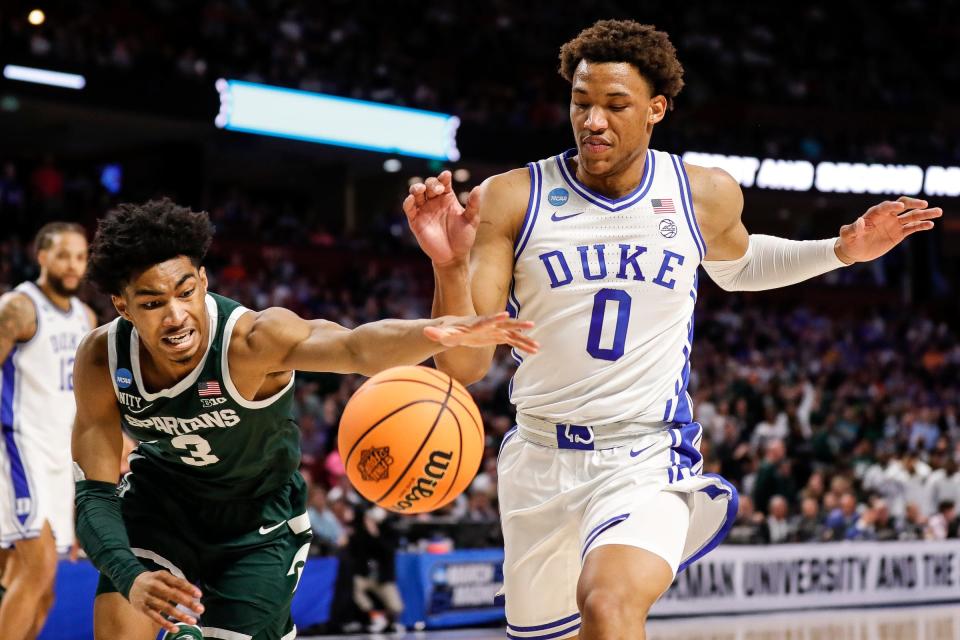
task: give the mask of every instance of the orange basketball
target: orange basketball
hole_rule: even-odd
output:
[[[372,377],[359,388],[345,407],[340,423],[338,446],[349,479],[362,496],[391,511],[408,514],[432,511],[454,500],[472,481],[481,463],[484,446],[484,433],[479,411],[471,396],[461,384],[441,371],[421,366],[402,366],[389,369]]]

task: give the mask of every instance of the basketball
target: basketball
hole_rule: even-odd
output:
[[[460,383],[441,371],[421,366],[402,366],[389,369],[372,377],[357,390],[345,407],[340,423],[338,438],[339,451],[351,483],[363,497],[389,510],[405,514],[429,512],[448,504],[464,491],[478,471],[484,448],[484,433],[479,411],[471,396]]]

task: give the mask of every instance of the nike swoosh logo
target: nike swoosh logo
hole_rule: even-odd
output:
[[[286,521],[277,524],[269,527],[265,527],[261,526],[259,529],[259,533],[262,535],[265,535],[273,531],[278,528],[283,526],[287,524]]]
[[[571,218],[585,213],[585,211],[581,211],[575,213],[563,216],[558,216],[558,212],[554,212],[551,216],[551,220],[557,222]]]
[[[130,407],[125,407],[125,408],[128,412],[136,415],[144,412],[152,407],[152,403],[151,403],[138,410],[136,410]]]
[[[636,457],[638,456],[645,451],[655,445],[652,444],[639,450],[635,450],[631,449],[630,454],[631,457]]]

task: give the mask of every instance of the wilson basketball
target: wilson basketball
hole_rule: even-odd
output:
[[[478,471],[484,448],[484,435],[480,414],[472,398],[462,385],[441,371],[421,366],[401,366],[384,371],[372,377],[359,388],[347,404],[340,422],[338,445],[349,479],[362,496],[391,511],[408,514],[428,512],[448,504],[464,491]]]

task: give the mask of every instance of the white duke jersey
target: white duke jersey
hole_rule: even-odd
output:
[[[537,355],[512,353],[519,366],[511,386],[511,399],[521,414],[557,423],[597,426],[619,422],[662,423],[692,421],[691,399],[687,391],[698,267],[706,249],[694,215],[689,181],[681,160],[675,155],[648,149],[642,180],[636,189],[618,200],[605,197],[580,184],[567,160],[577,152],[573,150],[529,165],[531,188],[527,211],[515,247],[515,268],[507,307],[512,316],[536,322],[529,335],[542,345]]]
[[[36,333],[29,341],[16,344],[3,365],[0,375],[0,416],[6,448],[12,464],[30,464],[20,456],[25,451],[34,464],[45,464],[52,468],[64,467],[69,469],[71,464],[71,436],[75,410],[73,390],[73,368],[76,351],[81,340],[92,328],[84,306],[77,298],[71,298],[70,310],[65,312],[51,302],[36,284],[26,281],[14,289],[28,296],[34,305],[36,313]]]

